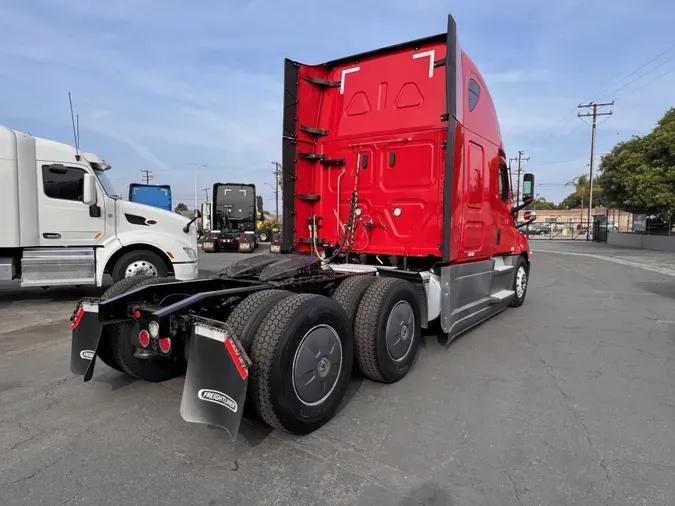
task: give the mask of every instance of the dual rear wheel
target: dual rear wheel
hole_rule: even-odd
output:
[[[405,376],[416,358],[421,336],[419,302],[414,288],[408,281],[393,278],[358,275],[348,278],[339,285],[331,297],[273,289],[253,293],[236,306],[225,323],[239,339],[252,361],[245,409],[273,427],[298,435],[307,434],[317,430],[334,416],[346,392],[354,366],[366,377],[378,382],[393,383]],[[109,366],[146,381],[164,381],[185,373],[185,360],[160,357],[138,358],[134,354],[131,338],[136,323],[130,322],[110,326],[107,338],[99,352],[100,358]],[[124,280],[110,288],[101,298],[109,298],[149,284],[165,282],[162,278],[137,277]]]
[[[270,426],[296,434],[307,434],[319,428],[333,417],[343,398],[355,365],[367,377],[378,382],[393,383],[406,375],[417,355],[421,333],[419,307],[415,290],[409,282],[394,278],[377,278],[373,276],[354,276],[344,280],[330,297],[312,294],[297,294],[282,290],[267,290],[250,295],[235,308],[226,323],[238,337],[252,361],[247,403],[249,414],[255,414]]]

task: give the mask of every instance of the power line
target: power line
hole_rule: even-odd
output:
[[[660,68],[667,63],[675,59],[675,57],[666,60],[661,63],[644,74],[641,75],[616,89],[611,92],[615,93],[625,88],[638,81]]]
[[[666,75],[670,74],[675,71],[675,68],[674,68],[670,70],[649,81],[634,89],[616,98],[615,101],[619,100],[621,98],[629,95],[636,92],[666,76]]]
[[[675,48],[675,44],[673,44],[636,69],[632,71],[594,96],[602,97],[604,93],[610,90],[649,65],[660,58],[662,56]],[[547,139],[555,135],[560,129],[563,123],[568,121],[572,118],[565,113],[553,126],[554,130],[545,136],[543,139]],[[640,77],[640,79],[650,73],[654,70],[663,65],[659,65],[647,73]],[[567,132],[568,134],[577,129],[580,125],[577,125]],[[588,99],[589,103],[592,99]],[[614,90],[615,92],[619,90]]]
[[[641,70],[668,52],[675,48],[675,43],[638,68],[628,74],[621,79],[599,93],[598,96],[602,96],[602,94],[611,89],[615,86],[619,84],[629,77],[634,75]],[[614,90],[615,93],[618,90]]]
[[[588,223],[586,237],[586,241],[590,240],[591,213],[593,202],[593,172],[595,143],[597,120],[597,116],[611,116],[613,113],[612,109],[608,112],[598,112],[598,108],[601,107],[613,106],[614,102],[613,101],[609,103],[598,103],[590,102],[587,104],[580,104],[577,108],[591,108],[593,113],[578,114],[578,118],[588,117],[592,117],[591,143],[589,168],[589,200],[588,215],[587,219]]]

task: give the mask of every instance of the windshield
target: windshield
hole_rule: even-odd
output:
[[[120,198],[120,196],[115,190],[114,186],[108,177],[106,173],[108,171],[103,171],[94,169],[94,172],[102,186],[103,186],[104,190],[109,197]]]

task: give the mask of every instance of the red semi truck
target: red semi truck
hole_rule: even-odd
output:
[[[479,71],[459,46],[454,19],[449,15],[447,33],[318,65],[305,65],[286,59],[283,130],[283,234],[280,254],[261,254],[234,264],[213,278],[186,282],[138,276],[122,280],[97,299],[82,299],[73,313],[71,371],[91,380],[96,358],[118,370],[147,381],[161,381],[186,374],[180,413],[186,421],[220,426],[236,436],[246,402],[250,414],[273,426],[297,435],[312,432],[330,420],[343,397],[353,369],[375,381],[392,383],[406,376],[419,350],[421,332],[436,321],[449,340],[510,306],[520,306],[525,300],[531,255],[526,237],[517,230],[513,215],[532,201],[534,177],[526,173],[523,186],[524,204],[513,206],[505,155],[494,105]]]

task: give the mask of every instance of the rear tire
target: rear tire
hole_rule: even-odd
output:
[[[421,335],[421,318],[419,304],[415,288],[407,281],[399,278],[380,277],[366,290],[358,308],[354,324],[354,332],[357,362],[360,369],[366,377],[378,382],[393,383],[404,377],[411,367],[418,353]]]
[[[349,382],[354,356],[353,348],[354,344],[351,326],[343,310],[337,302],[325,296],[310,294],[295,294],[280,301],[271,309],[260,325],[252,343],[250,356],[252,360],[249,388],[255,409],[261,419],[271,426],[296,435],[305,435],[317,430],[332,418],[343,398]]]
[[[355,325],[357,311],[363,296],[368,288],[377,280],[377,276],[365,275],[358,275],[344,279],[332,294],[332,298],[338,302],[346,313],[353,330]],[[354,362],[354,373],[363,377],[363,372],[361,371],[357,359]]]
[[[111,325],[110,334],[111,348],[114,354],[116,362],[126,373],[133,377],[149,382],[160,382],[169,380],[185,373],[187,363],[183,354],[177,350],[169,357],[138,358],[134,356],[134,347],[132,343],[132,334],[138,330],[136,322],[125,322],[119,324]],[[172,278],[165,278],[151,277],[144,280],[133,287],[136,288],[174,281]]]
[[[139,283],[147,279],[147,276],[139,275],[123,279],[110,287],[99,297],[102,301],[113,298],[129,291]],[[108,366],[120,372],[125,372],[115,359],[115,355],[112,349],[108,333],[112,326],[107,326],[103,328],[104,335],[101,336],[102,342],[98,351],[98,357]]]
[[[258,329],[264,318],[275,305],[283,299],[293,294],[293,292],[282,290],[276,290],[272,289],[253,293],[240,302],[232,312],[226,321],[226,323],[241,343],[246,353],[250,353],[251,344]]]
[[[333,293],[332,298],[338,302],[346,313],[349,320],[353,324],[356,318],[356,314],[361,300],[366,291],[377,279],[375,276],[371,276],[357,275],[346,279],[340,283]]]

